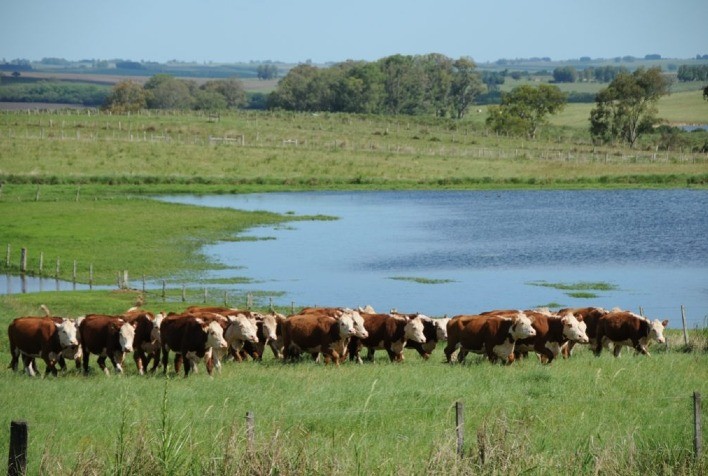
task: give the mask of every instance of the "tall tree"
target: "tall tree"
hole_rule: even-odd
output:
[[[667,93],[669,82],[662,74],[660,68],[656,67],[648,69],[640,68],[631,73],[619,73],[608,87],[600,91],[596,97],[596,107],[590,112],[590,132],[594,139],[604,142],[610,142],[618,139],[627,142],[632,148],[641,134],[650,130],[654,124],[658,121],[656,104],[661,96]]]
[[[556,86],[543,84],[537,87],[526,85],[516,87],[511,92],[502,94],[502,100],[499,106],[490,107],[490,115],[487,120],[487,124],[496,132],[518,135],[523,134],[531,139],[535,138],[539,128],[547,122],[546,116],[560,112],[566,105],[566,95]]]
[[[225,103],[225,108],[235,109],[243,107],[246,103],[246,96],[244,88],[240,80],[233,78],[228,78],[230,79],[208,81],[201,86],[200,90],[217,93],[222,96]]]
[[[478,95],[482,93],[483,88],[479,73],[476,70],[476,65],[472,59],[468,57],[461,57],[453,63],[452,81],[450,87],[450,95],[451,107],[454,112],[455,116],[459,119],[463,118],[467,111]]]

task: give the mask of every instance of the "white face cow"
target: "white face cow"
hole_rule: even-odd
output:
[[[277,341],[277,317],[273,314],[265,314],[262,319],[263,330],[263,334],[265,338],[265,342],[273,341]]]
[[[368,337],[368,332],[365,328],[364,321],[362,317],[359,312],[352,310],[348,309],[344,311],[350,313],[353,321],[354,329],[354,335],[359,338],[363,339]]]
[[[120,326],[119,335],[119,341],[121,348],[122,352],[126,353],[133,351],[133,346],[135,331],[134,325],[126,323]]]
[[[161,312],[156,314],[152,322],[153,323],[153,327],[151,331],[150,338],[153,343],[158,344],[161,342],[160,329],[162,322],[165,317],[165,313]]]
[[[336,318],[338,322],[339,334],[342,339],[351,337],[356,335],[355,326],[352,314],[347,312],[345,312]]]
[[[227,343],[224,338],[224,334],[223,329],[220,323],[216,321],[212,321],[205,325],[203,323],[202,327],[204,331],[207,335],[207,340],[205,346],[209,348],[216,349],[227,349]]]
[[[424,324],[422,320],[420,314],[414,318],[409,320],[406,324],[404,328],[404,334],[406,339],[415,342],[421,343],[425,343],[426,339],[424,335]]]
[[[66,358],[73,358],[79,346],[77,327],[75,321],[68,319],[63,319],[61,323],[55,323],[56,328],[62,352]]]
[[[436,336],[438,341],[447,341],[448,336],[447,331],[447,325],[451,318],[442,318],[440,319],[433,319],[436,329]]]
[[[650,322],[650,328],[649,339],[654,339],[657,343],[661,344],[665,343],[665,338],[663,332],[668,323],[668,320],[660,321],[656,319]]]
[[[518,312],[517,316],[515,318],[514,323],[510,328],[509,332],[511,336],[514,340],[519,340],[535,336],[536,332],[532,325],[532,323],[528,316],[522,312]]]
[[[563,336],[570,341],[581,343],[588,343],[589,339],[586,333],[587,325],[583,322],[578,321],[576,317],[571,313],[568,313],[561,317],[561,321],[563,324]]]

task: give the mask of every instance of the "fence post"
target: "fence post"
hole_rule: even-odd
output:
[[[683,328],[684,342],[687,347],[689,343],[689,342],[688,338],[686,320],[685,311],[685,306],[681,304],[681,308],[682,324]]]
[[[77,277],[77,261],[73,259],[72,283],[76,283]]]
[[[9,267],[11,262],[11,245],[9,244],[7,245],[6,262],[6,267]]]
[[[164,302],[166,298],[166,282],[164,279],[162,282],[162,298]]]
[[[701,393],[694,391],[693,395],[694,407],[694,456],[696,461],[699,461],[701,457],[702,447],[702,436],[701,413]]]
[[[55,278],[58,279],[60,274],[60,258],[57,258],[56,263],[56,267]]]
[[[457,448],[457,455],[462,458],[464,454],[464,424],[463,403],[458,401],[455,405],[456,415],[456,426]]]
[[[255,436],[254,421],[254,415],[252,411],[248,411],[246,414],[246,424],[247,438],[248,446],[249,450],[253,450],[254,440]]]
[[[182,286],[182,302],[185,302],[186,300],[186,286],[184,283]]]
[[[204,302],[206,305],[208,298],[208,291],[206,287],[204,289]]]
[[[27,456],[28,430],[27,422],[23,421],[12,421],[10,427],[9,459],[8,460],[8,476],[22,476],[26,475]]]
[[[20,269],[21,273],[25,273],[27,269],[27,248],[23,247],[21,249],[20,265]]]
[[[43,273],[43,263],[44,259],[43,252],[40,252],[39,261],[39,271],[40,277]]]

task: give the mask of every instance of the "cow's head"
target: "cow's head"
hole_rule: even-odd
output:
[[[341,313],[336,319],[339,331],[340,338],[345,338],[352,337],[356,335],[355,325],[352,313]]]
[[[263,328],[263,334],[266,342],[271,341],[277,341],[277,317],[273,314],[265,314],[261,320]]]
[[[586,333],[587,324],[578,320],[572,313],[567,313],[560,318],[563,325],[563,336],[570,341],[581,343],[588,343],[589,339]]]
[[[128,323],[121,321],[122,323],[119,328],[119,342],[122,352],[126,353],[133,351],[133,345],[135,333],[135,327],[136,323]]]
[[[514,340],[519,340],[535,336],[536,332],[533,327],[531,319],[527,315],[522,312],[518,312],[517,315],[512,318],[513,323],[511,327],[509,332],[511,336]]]
[[[157,343],[161,341],[160,333],[160,329],[162,322],[165,317],[165,312],[160,312],[154,316],[154,318],[152,321],[153,326],[151,332],[150,338],[152,342]]]
[[[224,332],[223,328],[219,322],[214,320],[205,323],[201,319],[197,319],[202,325],[203,330],[207,335],[205,347],[215,349],[226,349],[228,345],[224,337]]]
[[[656,340],[657,343],[662,344],[666,342],[663,333],[664,330],[668,324],[668,320],[660,321],[657,319],[649,322],[650,328],[649,338]]]
[[[73,359],[76,352],[79,347],[77,327],[75,321],[71,319],[62,319],[61,323],[55,322],[55,326],[64,357],[67,358]]]
[[[421,315],[419,315],[414,318],[408,320],[404,328],[404,334],[406,339],[415,342],[421,343],[425,343],[426,339],[424,333],[424,324]]]
[[[354,327],[354,335],[359,338],[363,339],[367,338],[369,334],[365,327],[364,321],[362,317],[359,312],[350,309],[346,309],[345,312],[351,315]]]
[[[448,336],[447,329],[447,325],[451,318],[441,318],[439,319],[433,319],[433,322],[436,327],[436,336],[438,341],[447,341]]]
[[[248,341],[256,344],[259,340],[257,336],[257,324],[255,319],[247,316],[239,315],[237,318],[236,324],[242,337],[243,341]]]

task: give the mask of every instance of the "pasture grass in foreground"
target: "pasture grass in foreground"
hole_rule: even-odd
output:
[[[657,474],[700,474],[708,469],[708,456],[694,462],[692,392],[708,393],[708,356],[704,342],[692,352],[667,351],[655,345],[651,357],[635,356],[626,350],[619,359],[605,353],[597,359],[581,347],[572,358],[544,366],[533,357],[503,368],[472,356],[466,365],[445,365],[440,346],[427,362],[408,350],[404,364],[391,364],[381,351],[374,363],[325,366],[306,359],[294,365],[274,361],[269,350],[263,362],[225,363],[221,372],[209,377],[203,369],[186,379],[173,373],[139,376],[131,359],[126,365],[126,375],[107,377],[99,373],[93,355],[91,376],[83,376],[73,369],[57,378],[33,379],[4,368],[0,370],[0,450],[7,453],[9,421],[19,419],[29,421],[29,474],[201,475],[208,474]],[[455,403],[464,403],[465,458],[455,456]],[[249,410],[255,417],[255,440],[249,445],[244,417]],[[0,337],[0,362],[10,362],[5,334]],[[1,317],[3,327],[11,318],[6,304]],[[691,331],[691,338],[705,339],[704,333]],[[680,335],[671,332],[672,348]],[[124,304],[117,298],[114,307]],[[704,404],[702,418],[708,416]]]

